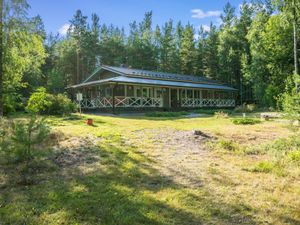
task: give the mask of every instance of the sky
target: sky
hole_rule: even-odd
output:
[[[194,25],[196,29],[201,25],[207,30],[211,21],[217,26],[220,22],[219,16],[228,0],[27,0],[31,7],[29,14],[31,16],[41,15],[47,32],[59,33],[64,36],[68,28],[70,19],[72,18],[76,10],[80,9],[84,14],[90,18],[91,14],[95,13],[99,15],[101,23],[112,24],[120,27],[124,27],[127,32],[129,28],[129,23],[135,20],[139,22],[143,19],[145,12],[153,10],[153,25],[162,25],[171,18],[175,22],[180,20],[184,24],[189,22]],[[230,3],[238,9],[243,0],[229,0]]]

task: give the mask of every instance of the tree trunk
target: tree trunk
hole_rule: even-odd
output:
[[[297,33],[297,18],[296,9],[295,0],[293,2],[293,24],[294,40],[294,67],[294,72],[296,76],[299,74],[298,55],[297,38],[298,40]],[[298,92],[298,83],[296,78],[296,89]]]
[[[3,117],[3,49],[4,51],[3,42],[3,27],[4,29],[3,22],[4,24],[3,17],[3,1],[5,0],[0,0],[0,118]]]

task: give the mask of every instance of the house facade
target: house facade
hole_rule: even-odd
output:
[[[225,85],[220,82],[203,77],[186,75],[175,74],[135,69],[120,67],[102,66],[91,75],[87,79],[81,83],[70,87],[74,94],[81,93],[83,97],[78,103],[84,109],[115,109],[119,108],[136,109],[156,108],[167,109],[185,108],[222,107],[235,107],[236,89]]]

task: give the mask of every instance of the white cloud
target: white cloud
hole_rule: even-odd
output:
[[[204,12],[203,10],[199,9],[193,9],[191,10],[192,16],[192,18],[196,18],[201,19],[209,17],[217,17],[221,15],[221,11],[215,10],[217,11],[210,11]]]
[[[70,28],[70,24],[65,24],[60,28],[59,28],[58,32],[60,33],[58,34],[65,35],[66,35],[69,28]]]
[[[198,25],[200,26],[196,26],[196,32],[200,31],[201,26],[202,26],[202,27],[205,32],[209,32],[210,30],[210,26],[209,25]]]
[[[210,30],[210,26],[206,25],[202,25],[202,26],[204,30],[204,31],[209,32]]]

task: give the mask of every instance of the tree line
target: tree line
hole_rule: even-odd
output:
[[[175,22],[171,19],[160,26],[152,24],[152,12],[146,12],[143,20],[139,22],[135,21],[129,24],[129,31],[125,32],[124,28],[105,24],[97,14],[92,14],[89,18],[78,9],[70,20],[70,26],[65,36],[46,34],[41,16],[29,17],[27,11],[29,6],[25,0],[2,0],[4,5],[3,10],[3,39],[3,64],[3,96],[4,108],[6,113],[22,108],[22,102],[38,87],[43,86],[53,93],[59,93],[64,92],[66,87],[81,82],[102,64],[114,66],[123,66],[142,69],[203,76],[218,80],[239,89],[238,103],[253,102],[266,107],[275,107],[277,102],[277,96],[283,93],[294,78],[293,73],[298,73],[295,67],[298,62],[297,54],[293,50],[298,41],[295,35],[298,27],[297,16],[300,10],[298,2],[293,0],[262,0],[244,1],[237,10],[229,2],[224,6],[220,25],[210,24],[209,29],[202,27],[195,27],[189,23]]]

